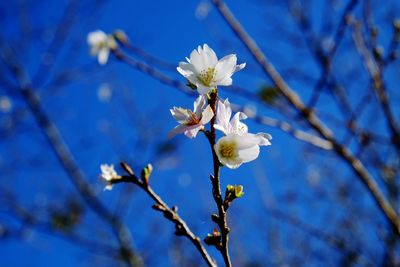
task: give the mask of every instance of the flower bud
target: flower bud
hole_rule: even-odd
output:
[[[225,193],[225,198],[224,203],[226,210],[230,205],[230,204],[234,199],[242,197],[244,194],[242,185],[227,185]]]
[[[141,174],[141,178],[143,182],[147,185],[148,185],[149,178],[153,170],[153,166],[150,164],[149,164],[144,168],[142,169]]]

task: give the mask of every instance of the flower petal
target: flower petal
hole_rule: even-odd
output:
[[[220,101],[218,101],[217,112],[216,121],[214,127],[219,130],[223,132],[225,135],[229,134],[230,126],[229,127],[229,122],[232,112],[229,101],[227,98],[224,102]]]
[[[236,65],[236,67],[234,71],[234,73],[235,73],[243,69],[246,65],[246,63],[243,63],[239,65]]]
[[[213,49],[212,49],[206,44],[203,45],[203,50],[205,54],[207,57],[207,65],[213,68],[214,68],[218,61],[216,54]]]
[[[196,137],[199,131],[204,128],[203,125],[198,124],[198,125],[189,126],[187,130],[184,133],[184,135],[190,138],[192,138]]]
[[[239,121],[247,118],[246,114],[245,114],[242,112],[237,112],[232,118],[230,122],[230,133],[234,133],[237,134],[242,135],[248,132],[248,128],[247,125]]]
[[[215,86],[219,85],[224,86],[228,86],[232,85],[232,78],[229,76],[227,76],[221,80],[213,82],[213,84],[211,85]]]
[[[196,73],[199,74],[205,69],[207,69],[207,67],[204,61],[204,59],[202,53],[203,52],[201,47],[199,46],[197,50],[196,49],[191,52],[190,57],[190,65],[191,63]]]
[[[181,124],[177,126],[168,133],[168,138],[171,138],[178,134],[183,133],[185,132],[188,126],[183,124]]]
[[[227,77],[231,77],[236,67],[237,58],[235,54],[231,54],[226,56],[219,60],[215,67],[215,74],[214,81],[218,83],[225,80]]]
[[[107,62],[109,56],[109,52],[110,52],[109,48],[105,47],[105,48],[100,49],[98,53],[98,63],[101,65],[105,65]]]
[[[191,111],[187,109],[181,108],[173,107],[173,109],[170,109],[170,111],[175,120],[176,120],[181,124],[186,122],[190,117],[190,113]]]
[[[258,145],[261,146],[267,146],[271,145],[270,140],[272,140],[272,136],[270,134],[264,133],[257,133],[255,136],[257,137],[259,141]]]
[[[202,117],[200,122],[203,126],[204,125],[207,123],[213,118],[214,114],[210,105],[208,105],[204,110],[202,113]]]
[[[179,62],[179,66],[177,67],[177,71],[182,75],[187,78],[191,76],[196,76],[195,71],[195,70],[192,64],[184,62]]]
[[[196,84],[198,93],[202,95],[208,94],[211,90],[212,89],[211,87],[207,87],[202,84],[203,83],[199,83],[197,82]]]
[[[97,46],[101,43],[102,43],[106,42],[107,38],[107,36],[104,32],[100,30],[95,30],[97,31],[90,32],[87,36],[87,43],[91,46]]]
[[[206,104],[206,97],[204,95],[200,95],[195,101],[194,103],[194,107],[193,111],[196,115],[197,118],[200,118]]]
[[[249,162],[256,159],[258,157],[260,150],[258,145],[254,145],[250,147],[245,149],[240,149],[238,150],[238,154],[241,159],[244,163]]]

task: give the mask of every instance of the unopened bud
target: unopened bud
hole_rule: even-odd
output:
[[[150,164],[149,164],[144,168],[142,169],[141,174],[141,178],[143,182],[147,185],[149,184],[149,178],[153,170],[153,166]]]
[[[226,208],[227,208],[231,205],[230,204],[234,199],[242,197],[244,194],[242,185],[228,185],[226,188],[225,194],[225,198],[224,203]]]
[[[127,44],[129,43],[129,39],[123,30],[117,30],[115,31],[114,31],[113,35],[115,39],[116,40],[121,43],[123,44]]]

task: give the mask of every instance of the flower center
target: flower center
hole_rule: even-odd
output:
[[[199,117],[198,119],[196,115],[196,114],[190,111],[190,117],[187,119],[186,124],[187,125],[195,125],[199,123],[200,121]]]
[[[225,144],[221,144],[219,151],[222,156],[226,158],[231,158],[235,157],[236,153],[236,144],[232,143],[223,143]]]
[[[214,68],[208,68],[207,70],[203,70],[198,77],[198,80],[204,85],[208,87],[210,87],[214,77]]]

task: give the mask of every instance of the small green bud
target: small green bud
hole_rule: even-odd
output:
[[[219,246],[221,242],[221,233],[217,230],[219,229],[214,229],[212,234],[208,234],[204,239],[204,242],[208,245],[210,245]]]
[[[149,184],[149,178],[153,170],[153,166],[150,164],[149,164],[144,168],[142,169],[141,174],[141,178],[143,182],[147,185]]]
[[[230,205],[230,204],[234,199],[242,197],[244,195],[243,186],[241,185],[227,185],[225,193],[225,197],[224,204],[227,209]]]
[[[120,30],[117,30],[113,32],[113,37],[119,42],[123,44],[128,44],[129,42],[129,40],[127,36],[124,31]]]

